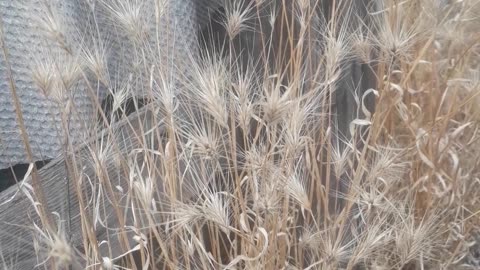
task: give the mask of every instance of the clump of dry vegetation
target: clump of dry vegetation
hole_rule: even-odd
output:
[[[133,44],[130,58],[139,63],[138,72],[125,82],[111,82],[106,79],[101,53],[79,55],[99,84],[113,92],[113,110],[98,112],[101,116],[92,134],[103,131],[102,139],[85,142],[83,154],[65,149],[64,156],[71,162],[67,165],[74,192],[79,199],[82,247],[71,245],[68,215],[51,215],[34,224],[21,224],[32,228],[40,267],[102,269],[477,269],[480,265],[480,163],[480,109],[480,36],[477,30],[480,20],[480,3],[474,0],[452,1],[416,0],[357,1],[367,5],[364,16],[349,1],[249,1],[231,0],[215,26],[224,28],[223,35],[209,30],[198,57],[193,56],[187,72],[175,73],[163,71],[156,50],[139,33],[143,28],[136,1],[127,1],[129,5],[110,4],[111,20],[116,20]],[[133,104],[138,112],[151,112],[141,130],[142,138],[125,138],[118,125],[137,120],[136,112],[127,117],[125,101],[136,95],[139,86],[145,94],[142,98],[143,109],[134,97]],[[102,242],[96,240],[96,230],[108,230],[109,238]],[[363,65],[361,76],[355,75],[355,65]],[[48,209],[38,209],[38,215],[48,215]],[[94,174],[87,175],[82,171],[86,165]],[[48,80],[39,72],[38,81]],[[12,258],[2,258],[7,266]],[[113,246],[114,239],[122,244]]]

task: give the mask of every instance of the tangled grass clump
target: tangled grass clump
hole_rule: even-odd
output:
[[[34,226],[43,266],[114,269],[477,269],[480,265],[480,201],[479,84],[480,37],[476,30],[480,22],[480,4],[475,0],[453,1],[418,0],[354,1],[246,1],[232,0],[204,34],[200,56],[193,56],[188,72],[174,76],[163,70],[154,51],[134,30],[141,21],[129,24],[119,11],[111,19],[129,26],[124,34],[132,36],[135,60],[139,70],[126,82],[109,82],[103,78],[105,70],[92,73],[104,87],[112,90],[113,109],[104,111],[92,134],[103,131],[102,139],[85,144],[88,155],[68,154],[94,167],[94,177],[87,177],[75,166],[69,169],[71,181],[78,183],[76,193],[80,198],[86,189],[91,188],[81,203],[82,249],[68,247],[68,226]],[[125,103],[130,97],[135,111],[151,111],[153,115],[141,129],[142,137],[125,152],[118,142],[130,144],[131,138],[123,138],[115,123],[134,121],[136,112],[128,117]],[[125,242],[122,250],[102,254],[100,246],[109,246],[109,241],[95,242],[94,230],[111,230],[110,239],[118,238]],[[141,104],[137,101],[136,90],[140,86],[145,92]],[[91,58],[93,64],[102,62]]]

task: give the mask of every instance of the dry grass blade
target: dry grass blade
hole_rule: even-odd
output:
[[[32,164],[23,182],[0,193],[0,258],[4,267],[60,269],[283,269],[420,269],[477,269],[480,265],[480,139],[480,72],[480,39],[475,30],[480,21],[479,1],[380,0],[271,0],[173,1],[105,0],[88,2],[88,9],[106,11],[89,17],[92,27],[111,26],[111,34],[94,31],[76,53],[70,49],[65,63],[58,64],[54,55],[46,54],[35,61],[32,79],[37,88],[61,104],[62,97],[76,94],[68,91],[82,76],[96,106],[99,102],[92,94],[107,90],[112,97],[111,111],[97,110],[102,121],[93,121],[90,138],[77,147],[65,147],[63,154],[36,173]],[[182,43],[195,43],[179,31],[172,34],[182,42],[167,42],[158,34],[181,21],[173,15],[192,10],[196,13],[184,20],[203,19],[202,5],[222,7],[215,11],[197,52],[178,48]],[[20,99],[4,47],[3,57],[20,129],[24,131]],[[62,21],[57,12],[50,12],[41,26],[62,46]],[[186,58],[177,59],[177,48]],[[174,48],[163,49],[164,44],[175,44]],[[70,104],[69,110],[82,110]],[[55,216],[55,225],[47,216]]]

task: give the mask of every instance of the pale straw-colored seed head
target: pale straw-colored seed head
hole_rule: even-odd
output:
[[[111,14],[111,19],[113,23],[119,25],[131,40],[136,41],[143,41],[147,34],[147,20],[146,16],[147,12],[146,7],[144,1],[136,0],[128,0],[124,1],[114,0],[109,1],[104,1],[103,4]]]
[[[106,86],[111,86],[110,80],[107,61],[107,57],[108,53],[106,45],[101,43],[97,43],[92,47],[83,47],[82,49],[81,58],[84,66],[95,76],[97,80],[104,84]]]
[[[235,0],[230,4],[227,4],[226,9],[226,17],[223,23],[227,34],[231,40],[238,36],[241,32],[253,29],[247,25],[251,19],[254,18],[252,14],[253,8],[254,6],[250,5],[246,5],[243,1]]]

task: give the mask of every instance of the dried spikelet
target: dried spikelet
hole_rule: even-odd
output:
[[[358,29],[354,31],[351,37],[352,39],[352,46],[353,54],[363,63],[370,63],[373,61],[374,45],[375,45],[372,41],[374,35],[368,27],[364,25],[360,25]]]
[[[265,175],[255,176],[252,179],[253,197],[252,195],[253,204],[252,209],[259,212],[263,214],[268,214],[268,215],[281,212],[282,206],[281,202],[284,200],[284,194],[282,186],[286,181],[286,176],[279,170],[274,167],[272,168],[264,168],[268,174]]]
[[[117,132],[113,131],[113,136],[109,134],[105,134],[97,141],[93,144],[87,144],[86,146],[90,153],[85,158],[96,170],[100,175],[104,172],[103,168],[107,168],[113,164],[118,165],[119,163],[119,158],[115,150],[114,144],[116,143],[116,136],[118,136]]]
[[[352,254],[352,259],[349,263],[349,265],[355,265],[364,261],[369,260],[376,257],[381,257],[385,251],[386,247],[390,245],[393,240],[392,235],[392,228],[388,222],[389,217],[385,215],[380,215],[374,219],[367,225],[361,228],[366,228],[358,234],[354,236],[355,242]]]
[[[37,87],[42,91],[45,96],[52,98],[56,102],[61,103],[74,94],[75,86],[81,77],[81,68],[76,58],[75,58],[59,54],[57,55],[48,55],[44,61],[37,61],[36,65],[32,69],[32,78]]]
[[[232,77],[232,90],[230,96],[232,100],[233,105],[232,106],[235,111],[235,119],[244,132],[246,132],[250,126],[250,125],[253,120],[255,112],[255,101],[257,98],[255,91],[258,86],[255,80],[255,69],[250,66],[248,66],[245,71],[236,70],[238,71]]]
[[[254,145],[246,151],[241,151],[240,156],[241,160],[243,160],[243,164],[244,170],[252,173],[255,175],[260,175],[263,173],[269,173],[271,169],[275,167],[273,160],[274,153],[268,149],[266,145],[259,144],[258,146]]]
[[[427,261],[434,260],[436,251],[436,249],[441,248],[440,238],[441,234],[440,227],[440,217],[435,215],[431,216],[425,216],[420,220],[416,220],[414,216],[410,214],[404,217],[398,226],[396,226],[394,230],[395,238],[394,237],[395,243],[396,253],[399,258],[399,265],[404,266],[414,261]]]
[[[302,211],[302,215],[304,215],[305,217],[304,210],[311,210],[311,203],[308,197],[308,196],[305,184],[301,182],[301,180],[293,176],[287,184],[286,189],[287,194],[289,194],[300,206]]]
[[[340,25],[335,25],[320,26],[320,28],[315,30],[319,36],[323,38],[323,52],[324,58],[322,67],[324,70],[324,76],[323,80],[325,85],[330,86],[328,85],[334,86],[341,78],[341,69],[344,62],[350,57],[352,45],[350,35],[349,20],[345,19]]]
[[[111,270],[115,269],[114,266],[114,265],[111,259],[107,257],[103,257],[102,260],[103,260],[102,267],[103,268],[107,270]]]
[[[203,225],[206,221],[216,225],[223,231],[228,232],[230,219],[229,200],[224,198],[223,194],[207,191],[206,191],[202,197],[197,200],[197,202],[185,203],[178,202],[173,205],[174,211],[166,214],[172,214],[172,220],[164,222],[171,228],[175,230],[180,229],[186,229],[191,228],[196,225]]]
[[[179,105],[176,88],[174,83],[172,79],[169,79],[166,75],[159,71],[156,77],[152,77],[152,81],[153,95],[154,101],[158,102],[160,111],[167,121],[167,125],[174,125],[174,116],[176,115]],[[151,70],[154,72],[154,69]]]
[[[161,17],[167,12],[168,8],[168,0],[155,0],[155,14],[157,25],[159,22]]]
[[[351,147],[347,147],[351,144],[346,142],[345,143],[346,147],[342,148],[337,145],[337,146],[332,147],[332,152],[331,150],[332,155],[331,162],[332,162],[335,175],[338,179],[346,172],[349,167],[349,163],[351,162],[352,157],[352,153],[353,151]]]
[[[129,154],[124,178],[131,181],[128,190],[117,187],[120,196],[128,202],[119,212],[133,213],[134,248],[116,258],[102,257],[103,254],[81,254],[93,263],[88,268],[120,269],[134,264],[125,255],[138,250],[142,263],[135,268],[155,267],[150,263],[170,259],[176,262],[172,268],[195,269],[410,269],[474,267],[478,244],[469,235],[478,228],[479,166],[477,109],[479,76],[476,70],[480,48],[474,41],[477,37],[464,28],[478,20],[475,15],[478,5],[474,1],[436,2],[429,0],[407,1],[379,1],[361,0],[353,5],[346,1],[228,0],[223,23],[227,40],[239,39],[239,35],[265,38],[260,49],[266,55],[256,55],[245,70],[239,67],[237,47],[223,48],[222,55],[205,53],[188,68],[188,73],[175,77],[143,61],[158,57],[152,48],[144,49],[136,64],[149,70],[152,107],[160,116],[155,120],[168,125],[167,139],[160,135],[158,144],[143,145]],[[122,157],[113,151],[118,136],[114,127],[88,148],[92,157],[86,157],[99,177],[88,179],[90,185],[96,188],[87,204],[93,208],[94,230],[100,224],[107,229],[107,213],[100,212],[110,198],[105,184],[115,185],[118,180],[103,172],[116,172]],[[111,19],[132,42],[144,41],[154,11],[158,24],[169,0],[154,0],[155,8],[140,0],[103,0]],[[100,42],[90,48],[83,47],[83,65],[112,92],[114,110],[121,110],[125,99],[142,86],[134,75],[123,83],[109,81],[107,46]],[[332,132],[337,121],[331,106],[336,105],[335,113],[342,113],[342,104],[329,104],[336,90],[352,91],[354,115],[358,115],[350,125],[353,134],[359,126],[369,126],[369,141],[364,140],[359,148],[356,139],[347,140]],[[33,77],[36,84],[44,93],[63,83],[61,90],[74,89],[79,65],[57,69],[56,57],[39,61]],[[343,81],[355,77],[364,63],[374,63],[378,77],[378,90],[366,89],[364,77],[356,89],[343,89]],[[356,9],[363,4],[384,6],[383,10],[364,14],[369,18],[364,22]],[[366,95],[376,94],[380,109],[375,116],[365,105]],[[286,70],[270,70],[269,64],[283,61],[277,55],[288,55]],[[283,35],[280,39],[290,45],[277,48],[271,33]],[[144,225],[140,213],[144,212],[160,218]],[[59,21],[48,22],[42,27],[54,34]],[[59,258],[66,248],[59,243],[50,256]],[[431,31],[424,30],[434,13],[445,16],[431,24]],[[32,187],[25,184],[25,195],[36,204]],[[328,207],[343,199],[337,212],[330,213]],[[423,42],[433,31],[437,32],[432,44]],[[168,201],[166,208],[158,209],[159,197]],[[264,56],[267,64],[260,67],[253,65]],[[159,252],[150,249],[157,244],[168,247]],[[332,183],[342,186],[340,191],[333,191]],[[441,219],[435,207],[445,210]],[[127,266],[119,265],[118,258],[125,259]],[[449,33],[439,33],[443,26]]]
[[[303,169],[303,162],[299,162],[296,166],[293,173],[287,180],[285,187],[285,193],[292,197],[294,201],[300,205],[302,212],[305,217],[304,210],[311,211],[311,203],[307,191],[307,176]]]
[[[134,194],[135,192],[136,197],[140,202],[140,207],[148,213],[152,213],[152,211],[156,211],[156,202],[154,196],[155,191],[154,182],[149,176],[144,179],[139,178],[141,177],[137,177],[137,179],[132,181],[133,188]]]
[[[272,82],[267,82],[263,89],[263,98],[259,103],[262,113],[262,118],[265,123],[270,126],[273,126],[277,124],[287,117],[288,112],[292,109],[291,107],[293,103],[291,97],[291,93],[292,89],[287,87],[287,89],[278,83]]]
[[[196,205],[177,203],[173,208],[174,211],[170,213],[165,213],[172,215],[172,219],[164,222],[170,230],[186,229],[190,228],[203,218],[203,213],[200,207]]]
[[[128,83],[124,83],[117,87],[114,87],[114,89],[110,88],[108,90],[111,95],[113,100],[112,109],[112,114],[113,114],[119,110],[123,110],[122,106],[129,97],[131,94],[130,86]]]
[[[52,92],[52,88],[58,84],[58,80],[57,75],[55,64],[51,58],[47,58],[47,61],[37,61],[36,65],[32,69],[32,78],[37,87],[45,94],[43,95],[49,96]]]
[[[70,266],[74,261],[74,256],[73,249],[68,242],[67,239],[66,233],[59,216],[58,213],[53,213],[58,217],[57,226],[57,231],[53,232],[48,229],[43,229],[36,224],[34,224],[34,238],[35,246],[39,249],[36,254],[46,254],[46,257],[43,258],[44,261],[40,262],[39,265],[46,264],[49,260],[53,260],[56,266],[60,269]]]
[[[321,102],[315,97],[311,98],[309,94],[297,99],[292,99],[292,103],[286,117],[282,121],[282,125],[283,129],[281,135],[281,141],[285,149],[285,157],[297,158],[311,141],[315,136],[318,131],[317,127],[319,122],[321,121],[323,117],[319,112]]]
[[[379,190],[379,187],[367,185],[363,186],[352,185],[350,193],[347,196],[337,195],[341,198],[354,202],[356,206],[356,210],[357,214],[355,214],[354,218],[359,218],[362,223],[370,223],[372,219],[378,216],[388,216],[395,213],[396,209],[392,207],[392,203],[386,195],[385,193]]]
[[[62,84],[66,91],[70,92],[75,89],[74,88],[77,83],[81,78],[81,66],[77,58],[67,56],[63,64],[58,66],[60,70],[60,76]]]
[[[144,1],[136,0],[128,0],[124,1],[118,0],[110,0],[108,1],[102,1],[103,5],[105,6],[112,16],[111,20],[114,25],[119,25],[122,29],[132,41],[143,41],[147,34],[147,22],[145,5]]]
[[[248,26],[248,22],[253,18],[252,12],[254,7],[250,3],[247,7],[246,1],[238,0],[234,0],[229,3],[225,6],[226,12],[225,18],[223,24],[231,41],[242,32],[250,30],[253,30],[253,28]]]
[[[460,86],[466,90],[467,92],[472,93],[478,92],[480,89],[480,71],[476,70],[469,70],[462,74],[466,77],[460,78],[453,78],[447,81],[447,87],[451,87]]]
[[[381,184],[385,190],[389,187],[395,186],[398,182],[402,180],[407,170],[407,164],[401,160],[407,155],[404,150],[397,148],[393,146],[377,146],[377,149],[373,155],[370,162],[366,177],[371,184],[378,183],[378,181],[383,182]]]
[[[321,241],[320,234],[321,232],[317,231],[315,228],[311,227],[302,227],[302,230],[298,240],[299,244],[303,247],[312,251],[317,251]]]
[[[225,60],[216,55],[206,54],[202,61],[196,61],[191,70],[191,74],[192,78],[186,78],[186,86],[189,91],[185,94],[187,97],[186,101],[183,105],[185,106],[185,111],[189,112],[192,120],[198,117],[193,117],[196,113],[209,115],[219,125],[225,127],[228,125],[228,110],[226,101],[227,93],[231,85],[230,73],[227,67]],[[192,112],[193,107],[199,111],[197,112]]]
[[[107,61],[108,57],[108,53],[106,45],[100,43],[96,43],[93,48],[89,47],[83,47],[81,57],[83,64],[89,71],[93,73],[97,80],[104,84],[106,86],[111,86],[110,80]]]
[[[192,129],[185,132],[185,135],[188,140],[185,147],[190,150],[192,155],[205,159],[210,160],[215,162],[215,163],[219,161],[220,156],[224,154],[223,151],[221,134],[215,126],[211,126],[207,124],[208,125],[195,125]]]
[[[309,10],[312,4],[316,4],[311,0],[300,0],[296,2],[297,5],[299,10],[302,12],[305,12]]]
[[[317,246],[315,247],[315,251],[317,255],[317,259],[321,261],[322,266],[327,269],[333,269],[337,268],[346,263],[351,259],[352,253],[352,249],[356,241],[348,239],[345,232],[341,233],[336,230],[332,228],[324,231],[319,232],[317,236]]]
[[[230,232],[229,231],[230,225],[230,219],[229,198],[224,195],[225,194],[210,192],[212,191],[208,191],[204,193],[205,198],[202,203],[201,206],[204,213],[204,217],[206,221],[212,222],[217,225],[220,229],[226,233]]]
[[[44,11],[39,15],[38,20],[38,24],[40,28],[46,35],[46,37],[55,42],[62,49],[66,52],[71,55],[73,53],[71,48],[66,37],[67,34],[66,25],[62,20],[62,19],[55,7],[50,5],[47,1],[43,1],[42,7]]]
[[[391,59],[401,58],[406,59],[410,59],[413,47],[420,39],[425,37],[428,33],[420,27],[421,20],[417,19],[411,24],[408,18],[408,12],[403,5],[392,5],[392,8],[387,8],[376,15],[379,17],[374,17],[375,21],[375,29],[376,35],[371,37],[378,48],[391,58],[383,60],[391,62]]]

